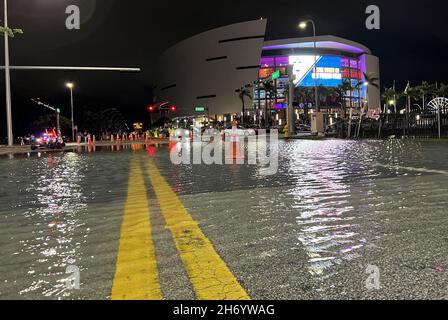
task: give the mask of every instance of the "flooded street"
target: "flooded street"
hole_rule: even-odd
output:
[[[279,172],[271,177],[260,174],[260,167],[247,165],[175,166],[170,162],[168,146],[135,146],[122,149],[98,148],[93,152],[84,149],[61,153],[5,156],[0,159],[0,299],[106,299],[125,298],[132,293],[139,298],[170,299],[245,298],[266,299],[448,299],[448,148],[445,142],[389,141],[297,140],[279,143]],[[376,290],[366,289],[368,266],[379,269],[380,287]],[[79,268],[80,288],[73,290],[67,287],[68,266]],[[129,277],[138,274],[141,278],[136,285],[144,281],[149,289],[139,296]],[[215,292],[209,287],[223,287]],[[203,270],[214,270],[210,276]]]

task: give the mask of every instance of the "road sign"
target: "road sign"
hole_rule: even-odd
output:
[[[205,107],[196,107],[195,110],[197,112],[204,112],[208,109]]]

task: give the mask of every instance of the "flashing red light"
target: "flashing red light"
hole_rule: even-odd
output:
[[[147,108],[149,112],[154,112],[155,111],[155,107],[154,106],[150,106]]]
[[[171,106],[171,112],[176,112],[177,111],[177,107],[175,106]]]

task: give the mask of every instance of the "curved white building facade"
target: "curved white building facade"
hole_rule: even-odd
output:
[[[317,36],[318,55],[317,76],[314,71],[314,38],[302,38],[271,41],[265,41],[267,19],[235,24],[208,31],[183,41],[169,49],[160,56],[157,63],[157,87],[156,94],[158,101],[167,101],[177,105],[179,115],[193,115],[196,107],[208,107],[210,115],[236,114],[241,112],[242,104],[235,91],[243,86],[271,76],[272,72],[283,69],[288,64],[292,64],[298,78],[296,85],[310,86],[310,79],[319,78],[321,85],[336,86],[347,78],[353,83],[363,81],[363,73],[370,73],[380,78],[379,61],[367,47],[352,41],[333,36]],[[359,105],[368,98],[370,109],[380,108],[380,91],[372,85],[351,97]],[[246,101],[249,108],[264,110],[263,105],[265,98],[260,91],[255,91],[253,102]],[[275,106],[282,102],[281,90],[275,98]]]
[[[208,108],[211,115],[233,113],[241,111],[241,103],[236,94],[235,90],[245,84],[252,83],[258,78],[259,62],[265,37],[266,26],[267,20],[256,20],[227,26],[203,33],[181,42],[168,50],[159,58],[157,66],[157,87],[156,96],[159,101],[169,101],[177,105],[179,113],[183,115],[193,114],[195,106],[203,106]]]

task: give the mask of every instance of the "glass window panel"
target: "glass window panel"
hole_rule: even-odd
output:
[[[261,58],[260,64],[262,68],[270,68],[275,67],[275,65],[274,58]]]
[[[276,65],[279,66],[285,66],[289,65],[289,57],[277,57],[276,60]]]
[[[350,67],[354,69],[358,69],[358,61],[356,60],[350,60]]]

